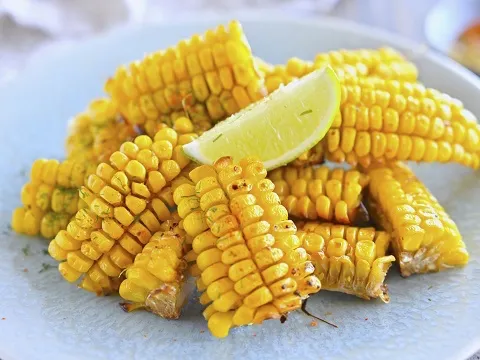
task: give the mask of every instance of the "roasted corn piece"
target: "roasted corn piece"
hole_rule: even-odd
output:
[[[14,210],[12,216],[12,229],[17,232],[29,235],[40,235],[45,238],[50,239],[54,237],[58,231],[65,229],[69,220],[78,210],[87,205],[79,199],[78,189],[85,179],[96,168],[93,163],[88,162],[68,160],[61,162],[54,159],[45,159],[41,158],[34,162],[31,169],[29,182],[23,186],[21,193],[22,206]]]
[[[213,166],[203,165],[190,172],[190,177],[196,185],[184,184],[175,189],[174,198],[186,232],[193,237],[193,250],[197,253],[196,264],[198,275],[197,286],[203,293],[200,299],[202,304],[208,305],[203,314],[213,335],[217,337],[227,337],[230,327],[262,323],[265,319],[277,318],[300,307],[303,299],[320,290],[321,283],[313,273],[314,269],[305,250],[300,245],[295,226],[288,218],[288,214],[275,193],[273,183],[266,177],[267,173],[262,163],[253,158],[245,158],[238,164],[233,164],[231,158],[225,157],[216,161]]]
[[[479,165],[480,145],[480,126],[472,113],[465,109],[459,101],[435,90],[426,88],[420,84],[368,78],[345,81],[341,87],[342,91],[341,108],[326,136],[322,141],[326,158],[334,162],[347,162],[354,166],[358,164],[367,167],[374,162],[400,161],[435,162],[445,163],[454,162],[477,169]]]
[[[218,121],[223,119],[261,98],[265,95],[263,80],[257,70],[251,50],[240,23],[233,21],[226,27],[222,25],[201,35],[194,35],[188,41],[182,40],[174,47],[147,55],[143,60],[135,62],[126,67],[120,67],[115,74],[106,84],[105,88],[119,108],[121,113],[130,123],[139,125],[150,132],[156,130],[159,124],[165,123],[171,126],[173,120],[181,116],[187,116],[192,120],[196,131],[201,131],[209,128]]]
[[[112,101],[107,99],[96,99],[90,103],[86,111],[83,112],[71,119],[68,128],[68,133],[65,145],[67,158],[82,161],[91,161],[97,163],[107,161],[112,153],[118,149],[123,142],[132,140],[137,134],[136,130],[132,125],[126,124],[118,114],[118,112]]]
[[[435,272],[467,264],[469,256],[461,235],[455,223],[426,187],[404,163],[391,163],[384,167],[375,167],[367,170],[371,178],[367,205],[374,220],[387,231],[392,234],[392,241],[394,253],[399,262],[402,275],[406,277],[416,273]]]
[[[123,305],[128,309],[132,309],[144,308],[162,317],[170,319],[176,319],[181,315],[181,310],[193,288],[187,280],[186,271],[187,263],[184,257],[188,249],[185,232],[179,226],[179,220],[175,216],[170,220],[165,221],[161,226],[161,230],[154,234],[141,253],[137,254],[133,264],[127,268],[125,275],[126,279],[120,284],[119,295],[132,303]]]
[[[273,182],[275,186],[275,191],[279,196],[283,206],[288,210],[289,215],[302,219],[332,221],[344,224],[350,224],[354,223],[361,204],[363,190],[368,183],[368,177],[356,170],[345,170],[341,168],[330,169],[326,166],[300,168],[292,166],[285,166],[271,171],[268,176]]]
[[[364,299],[378,298],[387,303],[389,302],[388,288],[384,283],[385,277],[395,258],[391,255],[386,255],[390,241],[390,235],[383,231],[376,231],[373,227],[363,228],[323,223],[309,222],[305,223],[298,223],[299,229],[297,234],[315,267],[315,273],[321,281],[323,290],[336,291],[354,295]]]
[[[68,225],[66,230],[60,231],[50,243],[49,252],[54,259],[61,261],[59,271],[67,281],[74,282],[83,276],[81,287],[99,294],[114,291],[123,270],[133,263],[134,256],[142,251],[144,246],[155,232],[159,231],[161,222],[171,218],[168,192],[164,191],[188,163],[181,153],[174,153],[179,137],[173,129],[166,128],[159,131],[153,139],[145,135],[137,136],[134,141],[123,143],[119,150],[112,154],[108,163],[99,164],[95,173],[90,175],[80,190],[80,198],[86,202],[88,207],[77,212],[74,219]]]
[[[254,58],[260,71],[265,78],[265,85],[269,93],[275,90],[280,86],[288,83],[328,64],[332,67],[340,79],[370,76],[385,79],[393,79],[412,82],[417,81],[418,71],[415,65],[407,60],[402,54],[391,48],[382,48],[378,49],[341,50],[322,53],[317,54],[313,62],[303,60],[295,57],[288,60],[286,64],[282,65],[272,65],[258,58]]]
[[[345,94],[347,89],[346,85],[357,85],[359,79],[367,77],[380,80],[389,79],[415,82],[417,77],[417,70],[414,64],[407,61],[401,54],[390,48],[384,48],[376,50],[344,50],[318,54],[314,62],[310,62],[295,58],[289,59],[285,65],[270,65],[257,58],[260,69],[264,75],[267,89],[270,93],[277,88],[328,64],[332,67],[343,84],[343,104],[347,101]],[[291,165],[302,166],[323,163],[325,156],[325,141],[322,141],[293,161]],[[363,104],[363,99],[359,90],[355,88],[352,98],[358,100],[359,105]],[[342,121],[343,110],[336,117],[335,123],[339,125]],[[371,97],[366,99],[365,106],[373,105]]]

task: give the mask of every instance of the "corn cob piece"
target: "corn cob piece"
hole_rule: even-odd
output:
[[[255,60],[265,78],[265,82],[268,92],[272,92],[280,86],[288,83],[328,64],[332,67],[341,81],[347,84],[355,83],[358,78],[372,77],[386,79],[416,81],[418,72],[414,64],[409,62],[398,52],[390,48],[383,48],[375,50],[344,50],[318,54],[314,62],[310,62],[295,58],[289,59],[285,65],[272,66],[260,59]],[[307,151],[291,163],[295,166],[305,166],[322,163],[325,157],[324,140]],[[335,123],[341,123],[342,119],[341,111],[336,118]]]
[[[203,293],[200,299],[201,303],[208,306],[203,313],[212,334],[217,337],[226,337],[231,327],[261,323],[266,319],[277,318],[300,307],[303,299],[320,290],[321,284],[317,277],[312,274],[314,270],[305,250],[301,248],[294,223],[288,219],[288,213],[273,190],[275,185],[266,178],[267,173],[262,163],[253,158],[244,159],[238,164],[234,164],[229,156],[215,161],[214,166],[202,165],[189,174],[195,185],[185,184],[178,187],[174,193],[174,198],[186,232],[193,237],[193,249],[197,255],[196,266],[198,275],[197,286]]]
[[[141,253],[136,256],[133,264],[127,268],[125,275],[126,279],[120,285],[119,293],[122,298],[132,302],[127,308],[137,309],[141,307],[155,314],[168,319],[177,319],[181,315],[181,310],[193,288],[187,281],[186,273],[187,263],[183,258],[188,248],[185,231],[180,228],[176,213],[174,218],[163,223],[160,231],[154,234]]]
[[[126,124],[118,114],[117,110],[112,101],[107,99],[96,99],[90,103],[87,109],[70,120],[68,128],[68,133],[65,145],[66,153],[68,159],[74,159],[82,161],[91,161],[97,163],[107,161],[112,153],[118,149],[123,142],[132,140],[137,134],[135,129],[132,125]]]
[[[188,160],[180,153],[174,153],[179,137],[173,129],[166,128],[159,131],[153,139],[145,135],[137,136],[133,142],[124,142],[119,150],[112,154],[108,163],[99,164],[95,173],[90,175],[84,185],[80,189],[80,198],[86,202],[88,207],[77,212],[74,219],[68,225],[66,230],[59,232],[49,245],[49,252],[52,257],[60,262],[59,271],[68,282],[75,282],[82,277],[80,287],[98,294],[107,293],[117,290],[122,271],[132,264],[135,255],[140,253],[153,234],[160,229],[161,222],[171,218],[168,200],[168,191],[166,197],[164,190],[180,174],[182,167],[188,166]]]
[[[340,79],[364,77],[368,76],[373,77],[378,77],[384,79],[391,79],[414,82],[417,81],[418,71],[415,65],[407,60],[402,54],[391,48],[382,48],[378,49],[340,50],[317,54],[313,62],[307,61],[294,57],[289,59],[285,65],[272,65],[259,58],[255,58],[256,63],[260,71],[265,78],[265,85],[269,93],[275,90],[280,86],[288,83],[328,64],[332,67]]]
[[[385,304],[389,302],[388,288],[384,281],[388,271],[395,259],[393,255],[386,255],[390,241],[390,235],[383,231],[377,231],[372,227],[363,228],[313,222],[299,223],[297,235],[302,240],[302,245],[310,256],[315,268],[315,273],[321,281],[323,289],[350,294],[368,300],[372,298],[380,298]]]
[[[392,234],[392,243],[395,256],[399,261],[401,274],[405,277],[418,273],[436,272],[467,264],[469,259],[469,255],[458,228],[454,222],[426,187],[404,163],[391,163],[384,167],[373,167],[368,170],[371,180],[369,186],[370,190],[367,200],[367,206],[374,220],[387,231]]]
[[[35,236],[39,234],[46,239],[52,239],[58,231],[65,229],[69,220],[78,210],[87,205],[79,199],[78,188],[89,174],[94,171],[95,165],[91,163],[69,160],[61,162],[54,159],[46,159],[40,158],[33,163],[30,174],[30,181],[23,186],[21,193],[22,206],[14,210],[12,216],[12,229],[19,233]]]
[[[373,162],[399,161],[434,162],[446,163],[455,162],[475,169],[479,167],[480,143],[480,126],[472,113],[465,109],[459,101],[432,89],[428,89],[419,84],[368,78],[348,80],[342,86],[341,116],[337,116],[323,141],[327,159],[336,162],[347,162],[352,165],[360,164],[366,168]]]
[[[288,210],[289,215],[301,219],[332,221],[344,224],[353,224],[361,205],[363,191],[368,183],[368,176],[362,174],[356,170],[345,170],[341,168],[330,169],[326,166],[300,168],[292,166],[285,166],[271,171],[268,176],[274,183],[276,192],[279,196],[283,206]]]
[[[203,35],[195,35],[188,40],[182,40],[174,47],[147,55],[143,60],[135,62],[125,67],[120,67],[112,78],[106,83],[105,88],[129,123],[136,124],[147,129],[155,129],[157,123],[165,123],[171,126],[176,117],[188,115],[195,126],[195,131],[204,131],[214,124],[261,98],[265,95],[263,80],[257,70],[251,50],[240,23],[233,21],[226,27],[221,25],[214,29],[206,31]]]

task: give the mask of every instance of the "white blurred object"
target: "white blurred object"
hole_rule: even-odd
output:
[[[30,0],[0,0],[0,15],[9,16],[19,25],[38,29],[54,37],[72,37],[103,30],[116,25],[130,22],[139,21],[144,15],[147,0]]]

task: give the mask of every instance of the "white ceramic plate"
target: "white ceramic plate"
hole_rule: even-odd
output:
[[[119,64],[141,57],[143,53],[174,44],[180,39],[230,19],[222,18],[171,25],[155,25],[134,29],[123,29],[77,45],[50,58],[37,58],[18,79],[0,92],[0,148],[1,190],[0,197],[1,225],[0,300],[0,337],[0,358],[4,360],[22,359],[215,359],[252,358],[273,359],[281,358],[324,359],[464,359],[480,348],[480,242],[479,223],[480,174],[456,165],[421,165],[414,168],[460,226],[471,255],[469,267],[436,274],[400,278],[396,270],[390,271],[388,278],[392,302],[387,305],[377,301],[364,301],[350,296],[323,291],[308,302],[309,310],[337,324],[338,329],[321,324],[311,328],[309,317],[299,312],[291,315],[285,324],[270,320],[263,325],[233,330],[228,338],[219,341],[211,337],[200,314],[201,307],[192,300],[179,321],[166,321],[145,312],[127,314],[120,310],[117,297],[97,298],[63,281],[55,269],[40,272],[43,263],[54,264],[44,252],[47,242],[14,235],[7,230],[11,211],[19,202],[19,193],[31,163],[37,157],[62,157],[67,118],[83,109],[91,98],[102,95],[102,84]],[[418,64],[424,82],[462,99],[469,108],[480,116],[480,81],[452,62],[425,51],[425,49],[377,30],[326,18],[313,21],[280,19],[271,14],[240,17],[255,53],[271,62],[284,62],[290,55],[310,59],[317,51],[342,48],[393,46],[410,54]],[[28,243],[30,247],[27,257],[21,251]]]

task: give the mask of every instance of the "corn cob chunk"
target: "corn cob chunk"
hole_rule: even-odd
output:
[[[233,164],[231,158],[225,157],[216,161],[213,166],[202,165],[189,174],[195,185],[184,184],[175,190],[174,198],[186,232],[193,237],[193,250],[197,253],[196,264],[198,276],[197,286],[203,293],[200,299],[201,303],[209,306],[203,311],[210,330],[215,337],[226,337],[231,327],[262,323],[265,319],[277,318],[300,307],[303,299],[320,290],[321,284],[313,274],[314,269],[297,236],[295,225],[288,218],[288,213],[273,190],[275,185],[266,178],[267,173],[262,163],[252,158],[243,159],[239,164]]]
[[[326,166],[300,168],[292,166],[285,166],[271,171],[268,176],[274,183],[276,192],[280,198],[282,204],[288,211],[289,215],[301,219],[332,221],[344,224],[353,224],[361,205],[363,191],[368,183],[368,176],[362,174],[356,170],[345,170],[341,168],[330,169]]]
[[[206,130],[218,121],[223,119],[261,98],[265,95],[263,79],[258,72],[247,40],[240,23],[233,21],[226,27],[221,25],[214,29],[206,31],[203,35],[194,35],[188,40],[182,40],[174,47],[147,55],[143,60],[135,62],[125,67],[120,67],[112,78],[106,83],[105,88],[129,123],[136,124],[146,128],[154,128],[159,123],[171,124],[177,117],[187,115],[195,125],[195,131]]]
[[[182,167],[188,166],[188,160],[180,153],[174,153],[180,136],[172,129],[166,128],[159,131],[153,139],[145,135],[137,136],[133,142],[124,142],[119,150],[112,154],[108,163],[99,164],[95,173],[90,175],[80,190],[80,198],[86,202],[88,207],[77,212],[74,219],[68,225],[66,230],[59,232],[49,245],[49,252],[52,257],[60,262],[59,271],[68,282],[75,282],[82,277],[80,287],[98,294],[107,293],[117,290],[122,271],[133,263],[134,256],[140,252],[155,232],[159,231],[161,222],[171,219],[169,193],[168,188],[172,180],[180,174]]]
[[[395,256],[399,261],[401,273],[405,277],[418,273],[436,272],[467,264],[469,259],[469,255],[458,228],[455,223],[425,186],[405,164],[399,163],[391,163],[384,167],[372,167],[368,172],[371,178],[370,185],[370,190],[367,200],[367,205],[374,220],[387,231],[392,234],[392,243]]]
[[[187,277],[185,273],[187,262],[183,259],[188,248],[185,231],[179,227],[179,220],[175,214],[173,218],[164,222],[160,230],[153,235],[140,254],[137,254],[133,264],[127,268],[125,275],[126,279],[120,284],[119,295],[126,300],[133,302],[129,307],[134,309],[143,308],[165,318],[172,319],[179,318],[183,306],[192,288],[186,281]]]
[[[94,171],[94,164],[85,162],[69,160],[61,162],[54,159],[46,159],[40,158],[33,163],[30,174],[30,181],[22,187],[21,196],[22,207],[13,210],[11,223],[13,230],[19,233],[34,236],[40,234],[43,238],[52,239],[58,231],[65,229],[70,218],[80,209],[87,205],[79,199],[78,188],[89,174]]]
[[[126,124],[118,114],[117,110],[112,101],[107,99],[96,99],[90,103],[87,109],[70,120],[67,138],[65,144],[67,159],[86,160],[98,163],[107,161],[112,153],[118,149],[123,142],[132,140],[136,134],[135,128],[131,125]]]
[[[406,81],[416,81],[418,72],[414,64],[409,62],[398,52],[390,48],[383,48],[375,50],[341,50],[318,54],[313,62],[306,61],[296,58],[289,59],[285,65],[278,65],[274,66],[267,63],[260,59],[256,60],[259,67],[265,78],[265,84],[269,93],[275,90],[281,85],[285,85],[292,81],[328,64],[333,68],[340,80],[344,83],[348,83],[355,82],[358,78],[373,77],[383,79],[390,79]],[[298,166],[305,166],[322,163],[325,157],[324,140],[293,161],[291,165]],[[337,114],[336,123],[341,123],[342,113]]]
[[[259,58],[255,58],[256,63],[260,72],[265,76],[265,85],[269,93],[275,90],[280,86],[288,83],[328,64],[334,69],[340,79],[349,78],[355,78],[368,76],[377,77],[384,79],[393,79],[412,82],[417,81],[418,71],[415,65],[405,59],[403,55],[391,48],[374,49],[342,50],[317,54],[313,62],[304,60],[294,57],[289,59],[285,65],[271,65]]]
[[[464,109],[461,102],[435,90],[426,88],[420,84],[368,78],[369,79],[351,79],[342,83],[341,115],[337,116],[323,141],[327,159],[336,162],[347,162],[354,166],[358,164],[367,167],[373,162],[399,161],[434,162],[456,162],[475,169],[479,167],[480,143],[480,126],[472,113]]]
[[[321,281],[323,289],[351,294],[367,300],[374,298],[379,298],[387,304],[389,301],[388,288],[384,281],[387,273],[396,257],[386,254],[390,241],[390,235],[383,231],[377,231],[372,227],[363,228],[332,224],[311,222],[303,223],[298,222],[298,237],[302,240],[302,245],[310,256],[315,268],[315,273]]]

